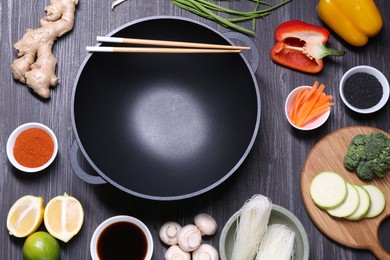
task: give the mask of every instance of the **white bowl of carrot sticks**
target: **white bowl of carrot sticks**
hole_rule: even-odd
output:
[[[325,88],[325,84],[320,84],[316,81],[313,86],[302,86],[298,87],[291,91],[286,100],[285,107],[285,113],[289,123],[295,128],[301,130],[312,130],[317,128],[324,124],[330,116],[331,107],[336,103],[332,102],[333,96],[329,95],[324,92]]]

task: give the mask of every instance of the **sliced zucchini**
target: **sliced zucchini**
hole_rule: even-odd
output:
[[[380,189],[373,185],[363,185],[362,187],[367,191],[370,197],[371,203],[371,204],[368,211],[365,216],[365,218],[373,218],[377,216],[382,213],[385,207],[385,198],[383,193]]]
[[[346,183],[344,179],[338,174],[334,172],[322,172],[313,178],[310,187],[310,194],[315,204],[319,207],[323,209],[329,209],[334,208],[342,204],[346,198],[348,193]]]
[[[348,183],[346,183],[348,192],[347,196],[344,202],[340,205],[335,208],[329,209],[327,211],[331,216],[342,218],[350,215],[354,213],[357,209],[358,208],[360,199],[358,191],[352,184]]]
[[[358,185],[354,185],[357,190],[359,194],[360,199],[358,208],[357,209],[354,213],[346,217],[345,218],[349,220],[359,220],[363,218],[365,218],[364,217],[368,211],[371,203],[369,194],[368,193],[365,189]]]

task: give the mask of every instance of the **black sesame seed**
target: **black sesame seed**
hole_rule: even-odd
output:
[[[343,93],[348,103],[357,108],[361,109],[365,109],[370,108],[378,104],[382,97],[383,93],[383,89],[381,84],[378,79],[374,76],[370,74],[363,72],[359,72],[361,73],[356,73],[350,76],[345,82],[343,90]]]

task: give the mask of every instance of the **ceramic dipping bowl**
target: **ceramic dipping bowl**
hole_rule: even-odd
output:
[[[296,96],[301,89],[311,88],[311,86],[300,86],[291,91],[286,100],[285,105],[285,114],[287,119],[290,124],[290,125],[299,130],[303,130],[307,131],[309,130],[313,130],[319,127],[325,123],[329,117],[330,115],[331,110],[312,120],[303,126],[300,127],[295,125],[290,119],[289,116],[288,116],[293,106],[294,101],[296,97]]]
[[[7,142],[6,146],[6,150],[7,156],[12,165],[19,170],[25,172],[29,173],[33,173],[41,171],[47,168],[53,162],[57,155],[58,151],[58,142],[56,137],[52,130],[47,126],[40,123],[34,122],[30,122],[21,125],[14,130],[10,135]],[[52,141],[54,146],[52,154],[50,158],[43,164],[39,166],[35,167],[29,167],[21,164],[15,159],[14,150],[15,143],[19,135],[25,131],[29,130],[34,128],[42,130],[47,133],[50,137]],[[32,152],[34,151],[29,151]]]
[[[390,91],[389,90],[389,85],[388,81],[382,72],[371,66],[362,65],[360,66],[356,66],[350,69],[342,76],[339,87],[341,99],[348,108],[355,112],[362,114],[368,114],[373,113],[379,110],[386,105],[389,98]],[[378,80],[382,87],[383,93],[382,91],[382,96],[376,104],[371,107],[367,108],[360,108],[353,105],[349,102],[345,92],[345,84],[348,79],[356,73],[367,73],[373,76]]]
[[[102,222],[96,229],[93,234],[90,244],[90,251],[92,260],[107,259],[119,259],[148,260],[152,259],[154,245],[152,236],[147,226],[140,220],[134,217],[126,215],[118,215],[109,218]]]

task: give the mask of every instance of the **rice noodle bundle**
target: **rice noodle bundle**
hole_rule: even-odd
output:
[[[267,227],[272,208],[272,204],[269,198],[262,195],[255,195],[245,203],[241,209],[241,214],[237,221],[237,226],[234,243],[232,251],[232,260],[254,260],[258,250],[262,239],[267,229]]]
[[[267,260],[271,259],[276,260],[288,260],[293,259],[294,252],[293,248],[294,244],[295,233],[286,226],[281,224],[271,224],[268,228],[261,242],[259,250],[257,255],[256,260]]]

